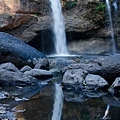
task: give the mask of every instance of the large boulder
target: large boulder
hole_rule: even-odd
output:
[[[114,78],[120,77],[120,55],[118,54],[114,55],[112,55],[105,58],[102,63],[102,76],[107,80],[108,80],[109,83],[114,83],[112,82],[116,79]]]
[[[66,85],[67,84],[68,86],[72,86],[76,89],[81,88],[87,89],[91,90],[90,89],[94,90],[95,89],[102,88],[108,85],[108,84],[105,79],[104,79],[100,76],[98,75],[90,74],[86,71],[82,69],[74,69],[72,70],[67,70],[63,76],[62,83]]]
[[[21,67],[25,65],[34,66],[34,62],[35,64],[37,60],[42,62],[42,58],[44,60],[48,58],[45,55],[34,48],[26,44],[19,39],[9,34],[2,32],[0,32],[0,63],[7,62],[11,62],[15,65],[19,67]],[[46,66],[48,66],[48,61],[47,63],[46,61],[44,66],[48,67]]]

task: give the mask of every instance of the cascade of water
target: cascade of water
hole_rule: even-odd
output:
[[[55,97],[53,111],[52,120],[61,120],[62,109],[63,105],[63,92],[61,86],[59,84],[55,84],[55,91],[56,89],[55,93]]]
[[[50,0],[51,4],[52,14],[53,14],[54,26],[53,30],[54,32],[54,39],[55,43],[56,53],[58,55],[66,55],[68,54],[66,45],[66,41],[65,28],[63,20],[62,10],[60,0]]]
[[[113,15],[114,19],[114,25],[115,31],[114,29],[115,32],[116,37],[117,35],[117,29],[116,31],[118,20],[118,0],[114,0],[113,2],[114,12],[114,17]]]
[[[109,0],[106,0],[106,4],[107,8],[106,6],[107,10],[107,11],[109,19],[110,25],[109,26],[109,30],[111,34],[111,35],[112,49],[114,55],[116,52],[115,42],[114,35],[113,24],[112,20],[111,9]]]

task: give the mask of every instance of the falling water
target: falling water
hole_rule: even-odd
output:
[[[116,52],[115,43],[114,35],[113,24],[112,20],[111,9],[109,0],[106,0],[107,11],[109,19],[110,24],[109,28],[110,26],[109,30],[110,29],[111,36],[112,48],[113,54],[117,53]]]
[[[53,111],[52,120],[61,120],[62,109],[63,105],[63,92],[61,86],[59,84],[55,84],[55,91],[56,89],[55,94],[54,106]]]
[[[55,43],[56,53],[58,55],[67,55],[68,54],[66,45],[66,41],[65,28],[63,20],[62,10],[60,2],[60,0],[50,0],[51,4],[52,11],[54,23],[54,27],[53,32],[54,30],[54,34],[55,38],[54,36]]]
[[[118,19],[118,0],[114,0],[113,2],[114,12],[114,17],[113,15],[114,19],[114,28],[115,28],[114,30],[116,37],[118,33],[117,34],[117,29],[118,25],[117,27]]]

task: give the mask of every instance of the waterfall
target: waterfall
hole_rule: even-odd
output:
[[[50,0],[52,12],[54,24],[53,29],[54,34],[54,38],[56,53],[58,55],[68,55],[66,44],[66,41],[65,28],[63,20],[62,10],[60,0]]]
[[[118,0],[114,0],[113,2],[114,12],[114,17],[113,15],[114,19],[114,26],[115,30],[114,30],[116,37],[118,33],[117,34],[117,29],[118,17]]]
[[[54,104],[53,111],[52,120],[61,120],[62,111],[63,103],[63,92],[61,87],[60,84],[55,83],[55,95]]]
[[[106,9],[107,7],[107,12],[109,19],[109,30],[111,34],[111,38],[112,46],[112,51],[114,55],[116,52],[115,42],[114,35],[113,23],[112,20],[111,9],[109,0],[106,0],[106,7],[107,5]]]

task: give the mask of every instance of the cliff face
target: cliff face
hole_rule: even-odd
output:
[[[105,27],[105,3],[100,0],[61,0],[63,11],[65,25],[67,38],[67,43],[69,51],[73,52],[84,53],[93,53],[97,54],[109,52],[111,51],[111,41],[105,38],[110,37],[110,35],[108,31]],[[4,31],[12,34],[26,42],[28,42],[32,40],[37,36],[40,31],[44,31],[49,30],[52,28],[52,15],[49,0],[1,0],[0,3],[0,31]]]

